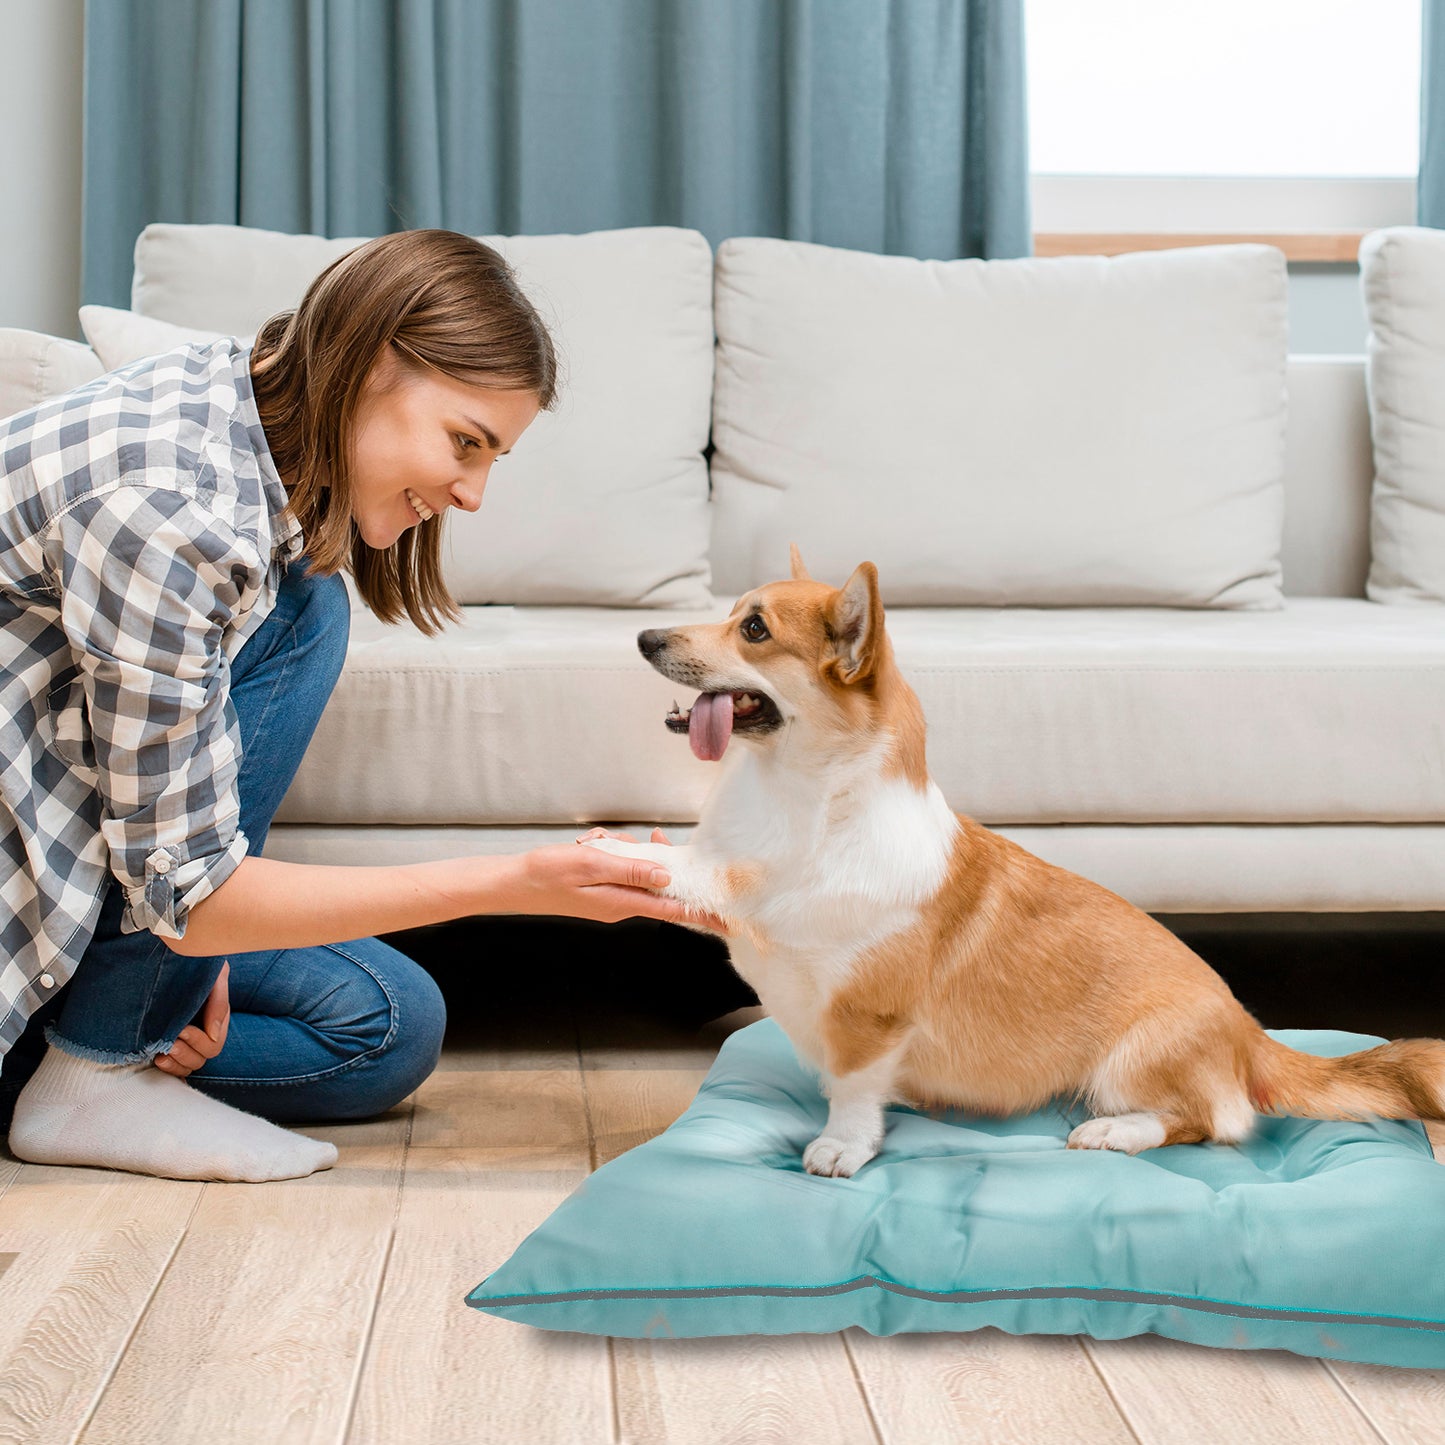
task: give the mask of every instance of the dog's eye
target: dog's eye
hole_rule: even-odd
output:
[[[754,614],[746,619],[742,627],[743,634],[751,641],[758,642],[767,639],[770,635],[760,615]]]

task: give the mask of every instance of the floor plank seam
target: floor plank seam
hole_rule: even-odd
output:
[[[356,1355],[356,1360],[348,1392],[347,1406],[338,1438],[339,1445],[343,1445],[351,1438],[360,1391],[360,1387],[369,1354],[398,1229],[405,1185],[409,1168],[411,1144],[415,1120],[416,1099],[414,1094],[410,1098],[399,1173],[385,1248],[362,1341]]]
[[[869,1424],[878,1445],[891,1445],[884,1433],[880,1419],[875,1411],[871,1396],[845,1331],[839,1331],[838,1337],[842,1345],[855,1385],[861,1398]]]
[[[1090,1347],[1086,1336],[1074,1336],[1075,1342],[1084,1354],[1100,1381],[1128,1433],[1140,1445],[1145,1445],[1144,1439],[1119,1395],[1112,1384],[1100,1361]]]
[[[1340,1376],[1332,1361],[1322,1359],[1320,1362],[1337,1387],[1355,1409],[1370,1431],[1385,1445],[1402,1445],[1395,1441],[1375,1420],[1363,1403],[1357,1398],[1347,1382]],[[1403,1445],[1410,1445],[1407,1440]]]
[[[116,1351],[110,1365],[104,1372],[93,1394],[91,1401],[72,1438],[74,1445],[80,1445],[124,1359],[163,1283],[180,1252],[209,1187],[206,1182],[202,1181],[184,1225],[180,1231],[166,1260],[119,1347]]]
[[[580,1022],[574,1018],[574,1040],[588,1143],[589,1172],[595,1172],[598,1167],[595,1130],[587,1078],[587,1069],[583,1054],[581,1037]]]

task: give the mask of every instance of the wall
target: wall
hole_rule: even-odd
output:
[[[84,0],[0,0],[0,54],[7,58],[0,94],[0,135],[6,139],[0,157],[0,194],[5,198],[0,226],[0,326],[21,327],[78,339],[82,130],[83,22]]]

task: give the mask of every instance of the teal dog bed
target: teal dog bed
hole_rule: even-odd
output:
[[[1180,1145],[1129,1155],[1065,1149],[1065,1138],[1086,1112],[1057,1106],[1007,1119],[891,1108],[883,1151],[850,1179],[818,1178],[803,1171],[801,1152],[825,1123],[827,1100],[777,1024],[766,1018],[728,1037],[690,1109],[665,1132],[598,1169],[465,1300],[480,1311],[547,1329],[637,1337],[831,1332],[856,1325],[873,1334],[978,1329],[1115,1338],[1148,1333],[1226,1348],[1281,1348],[1305,1355],[1406,1366],[1445,1367],[1445,1174],[1417,1121],[1330,1122],[1264,1117],[1243,1145]],[[1337,1055],[1380,1043],[1375,1037],[1341,1032],[1282,1030],[1272,1036],[1312,1054]]]

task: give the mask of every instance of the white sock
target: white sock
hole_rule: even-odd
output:
[[[51,1044],[35,1074],[18,1095],[9,1135],[9,1149],[20,1159],[39,1164],[89,1165],[172,1178],[255,1182],[304,1176],[336,1164],[336,1146],[300,1135],[208,1096],[148,1062],[116,1065],[98,1062],[67,1053]]]

